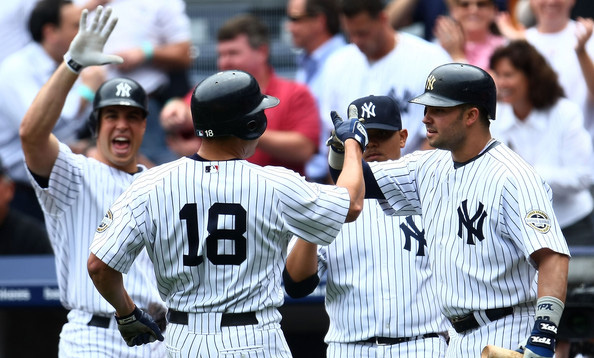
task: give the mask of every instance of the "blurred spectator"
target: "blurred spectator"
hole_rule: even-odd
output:
[[[29,31],[34,41],[7,57],[0,65],[0,138],[0,157],[3,161],[7,172],[15,183],[15,197],[11,204],[12,207],[43,221],[43,216],[33,190],[27,178],[19,134],[19,126],[24,115],[37,93],[63,59],[70,43],[78,31],[81,8],[65,0],[42,0],[36,4],[28,21]],[[88,103],[92,98],[95,90],[103,79],[103,72],[92,69],[84,72],[80,80],[70,92],[60,118],[53,132],[63,142],[73,146],[78,138],[78,132],[85,127],[90,109]]]
[[[555,1],[543,0],[529,0],[537,21],[536,25],[525,31],[525,38],[530,43],[543,55],[557,74],[561,85],[567,98],[577,103],[583,110],[585,125],[591,136],[594,140],[594,67],[592,60],[594,53],[594,41],[591,37],[593,25],[592,19],[579,18],[573,21],[570,17],[572,8],[576,0],[559,0]]]
[[[558,82],[556,74],[543,57],[536,49],[524,40],[517,40],[494,52],[490,65],[494,73],[500,102],[497,107],[496,119],[491,125],[493,136],[505,143],[531,164],[550,186],[553,193],[553,208],[568,244],[573,245],[594,245],[594,204],[589,189],[591,182],[589,165],[593,155],[592,143],[583,123],[583,116],[579,106],[564,97],[564,91]]]
[[[53,253],[46,231],[42,224],[23,214],[10,208],[10,203],[13,199],[14,195],[15,187],[14,183],[6,173],[0,160],[0,255],[50,254]]]
[[[343,28],[352,43],[337,51],[328,59],[324,67],[324,87],[320,101],[321,113],[328,113],[336,109],[344,119],[347,115],[346,110],[350,102],[357,98],[366,96],[370,94],[390,96],[396,100],[400,109],[403,125],[409,132],[407,145],[402,152],[405,154],[424,147],[426,142],[426,130],[422,122],[424,107],[412,105],[408,102],[416,93],[423,93],[425,86],[425,80],[430,72],[437,66],[451,61],[450,56],[438,45],[426,41],[413,35],[402,32],[396,32],[391,26],[381,0],[342,0],[341,11]],[[331,121],[328,114],[322,120]]]
[[[197,152],[201,143],[201,138],[196,136],[192,120],[190,108],[190,103],[192,91],[183,98],[173,98],[165,104],[161,112],[160,117],[161,125],[164,129],[166,133],[166,142],[169,148],[178,156],[188,156]]]
[[[267,165],[284,166],[305,176],[305,164],[317,150],[320,134],[320,121],[315,100],[307,88],[303,85],[277,76],[269,62],[270,51],[269,28],[255,16],[247,14],[234,17],[225,22],[219,30],[217,36],[217,65],[220,70],[240,70],[250,73],[257,81],[264,94],[271,95],[280,99],[280,105],[264,110],[268,119],[267,129],[259,139],[258,146],[254,155],[246,160],[263,166]]]
[[[187,92],[189,88],[183,78],[173,83],[183,86],[181,89],[169,87],[172,78],[179,79],[193,62],[190,55],[191,45],[190,20],[185,11],[185,2],[181,0],[110,0],[109,5],[118,18],[118,23],[105,47],[105,52],[120,55],[124,60],[123,64],[109,66],[107,78],[128,77],[138,81],[149,94],[149,114],[147,120],[147,127],[140,152],[156,165],[175,159],[176,155],[169,150],[166,143],[165,133],[159,122],[159,115],[164,104],[172,96],[172,92],[180,96]],[[83,3],[87,0],[77,0],[78,3]]]
[[[506,40],[496,28],[495,21],[498,11],[497,6],[493,0],[447,0],[450,16],[441,16],[437,18],[434,31],[435,36],[439,43],[450,55],[455,62],[468,63],[480,67],[487,71],[489,67],[489,58],[495,49],[505,44]]]
[[[321,77],[321,70],[327,58],[336,50],[346,45],[345,39],[340,32],[340,21],[338,4],[337,0],[289,0],[287,5],[288,29],[291,35],[294,46],[300,50],[297,59],[297,69],[295,77],[296,81],[306,84],[316,100],[320,97],[322,89]],[[320,142],[318,146],[318,151],[306,165],[306,176],[309,180],[324,183],[328,182],[327,148],[325,143],[330,134],[332,128],[325,127],[326,122],[321,119],[329,113],[320,113],[321,129]]]
[[[0,1],[0,42],[3,46],[0,46],[0,63],[10,54],[20,49],[31,41],[31,36],[27,29],[27,20],[37,0],[15,0],[11,1]]]

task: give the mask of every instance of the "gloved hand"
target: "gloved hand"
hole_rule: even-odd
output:
[[[158,326],[148,314],[136,307],[131,314],[123,317],[116,317],[118,328],[127,345],[131,347],[153,342],[157,340],[161,341],[165,340]]]
[[[368,136],[364,126],[357,117],[357,111],[356,106],[351,105],[349,108],[349,118],[347,121],[343,121],[341,117],[334,111],[331,112],[331,118],[335,128],[333,132],[338,141],[344,143],[346,140],[351,138],[356,140],[360,145],[363,153],[368,143]]]
[[[522,353],[524,358],[548,358],[553,357],[555,349],[555,345],[557,330],[557,325],[550,321],[539,319],[536,322],[526,343],[517,350]]]
[[[558,326],[564,306],[563,302],[556,297],[548,296],[538,298],[535,316],[535,323],[531,332],[525,343],[520,345],[518,352],[523,353],[523,358],[547,358],[554,357],[556,338]]]
[[[114,63],[118,64],[124,62],[120,56],[114,55],[103,54],[103,49],[106,42],[117,22],[117,17],[110,18],[112,9],[107,7],[104,14],[102,6],[98,6],[93,21],[87,30],[87,25],[88,9],[83,10],[80,20],[78,33],[71,42],[68,52],[64,56],[64,60],[70,70],[78,75],[82,69],[88,66]]]

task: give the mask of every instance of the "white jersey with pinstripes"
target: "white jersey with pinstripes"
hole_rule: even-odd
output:
[[[47,188],[42,188],[27,170],[29,176],[43,210],[46,225],[55,256],[56,270],[61,302],[64,307],[72,311],[68,318],[72,322],[87,319],[82,323],[84,328],[92,313],[111,318],[115,312],[113,308],[97,291],[87,272],[87,262],[89,255],[89,250],[95,231],[111,204],[125,189],[137,175],[132,175],[81,155],[73,154],[66,144],[60,143],[58,156],[51,172]],[[102,348],[96,352],[112,352],[95,355],[86,350],[89,357],[122,357],[147,355],[147,350],[142,351],[129,349],[113,324],[112,330],[115,334],[100,334],[102,341],[92,342],[89,338],[104,328],[86,327],[95,333],[82,333],[81,328],[64,329],[61,336],[60,353],[63,357],[62,347],[67,347],[62,341],[80,345],[84,343],[79,338],[85,337],[84,342]],[[147,308],[150,303],[163,303],[158,294],[155,277],[150,260],[145,251],[124,278],[130,294],[139,307]],[[113,341],[107,341],[106,336],[115,337]],[[139,170],[146,169],[139,166]]]
[[[435,304],[436,293],[432,278],[425,238],[420,216],[389,216],[384,214],[377,200],[366,199],[362,213],[356,221],[344,225],[336,240],[326,247],[318,247],[319,276],[326,274],[327,279],[326,292],[326,306],[330,319],[330,327],[325,339],[327,343],[335,342],[348,343],[362,341],[372,337],[412,337],[430,333],[446,332],[449,324]],[[435,358],[441,356],[438,345],[427,357]]]
[[[449,151],[439,150],[416,152],[399,160],[370,164],[376,179],[386,199],[380,202],[387,213],[396,215],[398,210],[416,209],[422,216],[429,248],[429,255],[437,284],[438,300],[444,314],[449,317],[464,315],[471,311],[514,306],[528,302],[535,302],[537,297],[536,270],[528,256],[543,247],[569,256],[569,251],[552,208],[552,193],[549,187],[524,160],[506,146],[496,141],[491,141],[480,155],[465,163],[455,164]]]
[[[218,161],[201,161],[198,157],[181,159],[151,169],[139,177],[116,202],[110,211],[111,218],[104,220],[90,250],[103,261],[118,271],[126,272],[140,250],[145,246],[155,266],[160,293],[170,309],[187,312],[222,312],[235,313],[261,310],[280,306],[284,300],[281,281],[288,242],[294,233],[314,243],[327,245],[336,237],[345,219],[349,206],[349,195],[345,188],[308,183],[295,172],[279,167],[261,167],[242,160]]]

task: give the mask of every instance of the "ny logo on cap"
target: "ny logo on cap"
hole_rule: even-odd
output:
[[[433,90],[436,79],[434,75],[430,75],[427,80],[426,85],[426,89],[429,90]]]
[[[124,82],[120,82],[116,87],[117,91],[115,95],[121,97],[130,97],[130,92],[132,88],[129,84]]]
[[[361,118],[366,118],[375,117],[375,105],[371,102],[367,103],[365,103],[361,106],[362,112]]]

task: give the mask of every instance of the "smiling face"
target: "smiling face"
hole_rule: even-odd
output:
[[[497,89],[498,99],[503,102],[512,104],[513,105],[522,103],[528,100],[529,81],[525,74],[521,71],[513,66],[511,62],[508,58],[501,58],[495,65],[493,69],[495,81],[497,85]]]
[[[452,0],[452,5],[450,9],[451,16],[458,22],[460,23],[465,32],[490,32],[489,28],[495,19],[497,13],[497,9],[494,2],[491,0]]]
[[[97,159],[106,164],[127,172],[132,173],[137,171],[137,156],[143,137],[146,127],[146,120],[144,111],[137,107],[125,106],[110,106],[100,109],[100,122],[99,131],[97,137],[97,149],[98,147]]]
[[[537,26],[540,31],[547,32],[554,32],[562,30],[570,19],[571,11],[575,4],[575,0],[530,0],[530,7],[536,18],[538,23]]]

